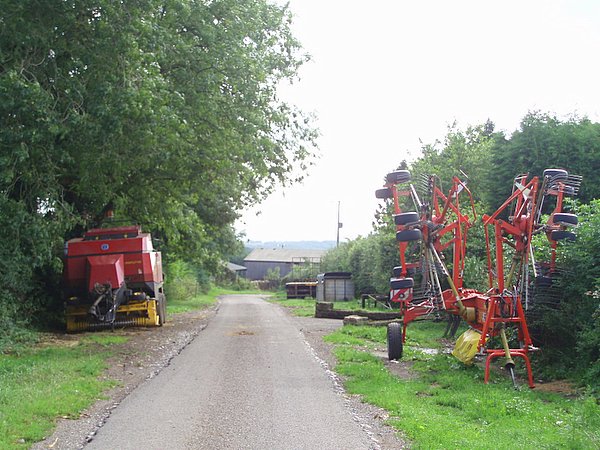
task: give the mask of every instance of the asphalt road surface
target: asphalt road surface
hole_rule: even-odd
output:
[[[257,296],[233,295],[224,298],[217,314],[195,340],[161,372],[134,391],[117,407],[86,449],[328,449],[372,449],[378,447],[353,417],[330,377],[314,355],[295,324],[278,306],[266,302]]]

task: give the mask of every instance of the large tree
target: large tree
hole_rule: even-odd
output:
[[[277,183],[288,183],[298,178],[311,158],[316,133],[309,118],[277,97],[279,83],[294,80],[298,67],[308,59],[290,31],[290,10],[263,0],[227,0],[205,1],[180,0],[121,2],[105,0],[72,0],[68,1],[6,0],[0,13],[0,195],[2,238],[0,248],[2,263],[12,270],[0,272],[0,282],[11,291],[9,303],[19,303],[31,293],[35,271],[60,267],[56,255],[64,237],[96,224],[108,209],[115,209],[117,217],[141,223],[154,232],[170,255],[180,256],[211,266],[236,243],[233,223],[240,209],[263,199]]]
[[[519,129],[509,136],[496,136],[492,150],[492,163],[493,169],[490,173],[490,195],[493,206],[497,207],[510,194],[514,177],[520,173],[529,173],[533,175],[541,176],[545,168],[563,168],[574,174],[584,176],[578,198],[585,203],[600,196],[600,186],[595,181],[600,170],[600,124],[592,122],[588,119],[575,116],[563,121],[554,115],[535,111],[529,113],[522,119]]]

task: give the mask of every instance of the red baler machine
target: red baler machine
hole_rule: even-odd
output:
[[[163,289],[163,281],[161,253],[153,250],[150,233],[142,233],[140,226],[126,226],[123,227],[92,229],[84,233],[83,237],[69,240],[65,249],[64,280],[64,289],[66,304],[67,331],[71,332],[121,326],[160,326],[164,323],[166,315],[166,301]]]

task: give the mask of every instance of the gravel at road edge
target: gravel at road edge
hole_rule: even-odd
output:
[[[32,450],[72,450],[84,448],[86,444],[104,424],[115,407],[131,392],[144,381],[153,377],[165,367],[208,325],[210,320],[217,313],[218,305],[206,310],[175,315],[161,328],[135,328],[119,331],[119,335],[129,336],[128,342],[119,346],[109,363],[110,367],[103,377],[117,381],[118,385],[104,394],[105,399],[99,401],[81,413],[78,420],[60,419],[54,432],[44,440],[33,445]],[[342,380],[333,370],[335,366],[335,358],[332,353],[333,345],[323,342],[323,337],[342,325],[342,321],[330,319],[316,319],[312,317],[294,317],[307,345],[314,356],[328,374],[337,393],[343,396],[346,406],[353,417],[371,438],[377,449],[397,449],[408,448],[406,442],[399,437],[393,428],[384,424],[388,416],[386,411],[362,402],[359,397],[347,394],[344,390]],[[74,335],[55,335],[53,341],[72,341]]]

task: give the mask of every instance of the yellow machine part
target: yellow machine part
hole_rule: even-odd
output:
[[[466,331],[458,338],[453,351],[452,354],[454,356],[462,362],[468,365],[472,364],[474,358],[478,350],[479,342],[481,338],[481,333],[474,329],[471,328]]]
[[[133,302],[119,306],[114,326],[137,326],[148,327],[160,325],[158,311],[158,305],[156,300]],[[68,305],[66,311],[66,316],[67,332],[73,332],[100,329],[109,327],[113,324],[99,323],[91,321],[88,312],[89,307]]]

